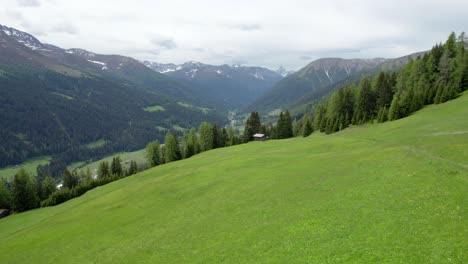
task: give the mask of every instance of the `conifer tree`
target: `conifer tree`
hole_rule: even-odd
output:
[[[212,126],[206,122],[202,122],[199,127],[199,138],[200,148],[201,152],[213,149],[213,141],[214,141],[213,137],[213,133]]]
[[[118,157],[113,157],[113,159],[111,165],[111,174],[115,176],[119,177],[123,175],[123,168],[122,168],[120,156],[116,156]]]
[[[147,167],[150,168],[157,166],[161,164],[161,159],[160,155],[161,149],[160,144],[158,140],[156,140],[154,141],[149,143],[146,147],[146,151]]]
[[[190,148],[191,154],[194,155],[199,153],[200,151],[200,147],[198,138],[195,128],[192,128],[189,133],[188,138],[188,148]]]
[[[259,132],[261,124],[260,117],[258,112],[251,112],[250,116],[249,117],[246,121],[244,130],[243,139],[244,142],[248,142],[252,140],[253,140],[253,135]]]
[[[102,179],[110,176],[110,172],[109,165],[107,161],[104,161],[100,163],[98,169],[98,177]]]
[[[52,177],[48,176],[46,176],[43,181],[41,185],[41,200],[44,200],[48,198],[56,189],[56,185],[55,181]]]
[[[165,139],[165,163],[176,161],[181,159],[181,154],[178,142],[177,137],[170,132],[167,132]]]
[[[0,209],[11,209],[12,207],[12,197],[10,189],[7,187],[7,183],[2,179],[0,179]]]
[[[78,183],[78,176],[72,173],[67,169],[64,171],[63,178],[63,187],[70,189],[71,189],[77,185]]]
[[[13,179],[12,188],[12,198],[13,210],[17,212],[21,212],[38,207],[39,203],[39,199],[37,195],[37,191],[34,184],[33,179],[22,167],[16,174]]]
[[[304,137],[308,137],[311,133],[312,135],[313,130],[312,123],[311,123],[309,118],[307,117],[303,118],[305,119],[304,124],[302,130],[302,136]]]
[[[291,117],[288,111],[282,111],[280,114],[277,124],[276,131],[276,138],[281,139],[283,139],[293,137],[293,133]]]

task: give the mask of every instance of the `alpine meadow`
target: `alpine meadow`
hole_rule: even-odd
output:
[[[262,0],[229,2],[195,1],[50,1],[0,0],[0,219],[0,263],[341,263],[468,263],[468,35],[467,2],[458,0],[436,1],[295,1],[290,3]]]

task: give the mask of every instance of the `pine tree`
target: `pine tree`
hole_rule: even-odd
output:
[[[376,107],[377,111],[382,108],[385,107],[389,107],[392,101],[393,95],[392,87],[391,83],[390,76],[387,76],[384,72],[380,72],[378,76],[377,77],[375,85],[376,99]]]
[[[42,183],[41,190],[41,200],[45,200],[46,199],[55,191],[56,191],[56,185],[55,181],[52,177],[48,176],[46,176],[43,181]]]
[[[160,144],[158,140],[156,140],[154,141],[149,143],[146,147],[146,151],[147,167],[150,168],[157,166],[161,164],[160,149]]]
[[[381,123],[387,121],[388,113],[388,109],[385,107],[381,108],[380,108],[378,113],[377,116],[377,122]]]
[[[181,159],[181,154],[177,138],[176,136],[169,132],[167,132],[165,139],[165,163],[176,161]]]
[[[136,162],[137,161],[132,160],[131,159],[129,168],[127,172],[127,176],[135,174],[138,172],[138,166]]]
[[[250,116],[249,117],[246,121],[244,130],[243,139],[244,142],[248,142],[252,140],[253,140],[253,135],[259,132],[261,124],[260,117],[258,112],[251,112]]]
[[[304,137],[308,137],[311,133],[312,135],[313,130],[312,123],[311,123],[309,118],[307,117],[306,116],[303,120],[305,119],[304,124],[302,130],[302,136]]]
[[[278,139],[284,139],[288,138],[293,137],[293,133],[291,117],[288,111],[283,111],[285,112],[281,112],[277,123],[276,131],[276,135]]]
[[[22,167],[14,177],[12,187],[12,195],[13,211],[20,212],[35,208],[39,206],[39,200],[33,179]]]
[[[71,189],[77,185],[78,183],[78,176],[72,173],[67,169],[66,169],[63,174],[63,187],[66,188]]]
[[[214,142],[213,141],[213,131],[211,125],[206,122],[202,122],[199,127],[199,137],[200,148],[201,152],[213,149]]]
[[[195,128],[192,128],[188,136],[188,149],[189,147],[192,154],[193,155],[200,153],[200,147],[198,138]]]
[[[123,175],[123,168],[122,168],[120,156],[116,156],[118,157],[113,157],[113,159],[111,165],[111,173],[114,177],[115,176],[119,177]]]
[[[0,179],[0,209],[11,209],[12,207],[12,197],[10,189],[7,186],[6,182],[2,179]]]
[[[320,104],[316,106],[314,110],[315,115],[314,116],[314,120],[313,124],[314,130],[319,130],[323,132],[322,129],[322,122],[324,118],[325,120],[325,111],[326,111],[325,107],[321,104]]]
[[[226,146],[227,138],[227,132],[225,128],[219,128],[218,131],[218,141],[217,146],[220,148],[222,148]]]
[[[374,117],[375,105],[375,97],[373,92],[371,88],[371,83],[368,78],[364,78],[361,82],[359,88],[358,95],[356,103],[355,112],[355,124],[361,124],[365,123],[369,121]]]
[[[238,144],[238,142],[236,134],[234,130],[231,126],[229,126],[226,131],[227,135],[227,146],[232,146]]]
[[[109,165],[107,161],[104,161],[100,163],[98,169],[98,176],[101,180],[102,179],[109,177],[110,175]]]

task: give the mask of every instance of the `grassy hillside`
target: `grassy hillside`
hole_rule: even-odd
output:
[[[430,106],[409,117],[393,122],[354,128],[327,136],[316,134],[306,138],[254,143],[210,151],[186,160],[158,167],[93,190],[81,197],[55,207],[30,211],[0,220],[0,254],[3,263],[136,263],[370,263],[468,263],[468,224],[466,211],[468,204],[468,92],[462,97],[444,104]]]
[[[2,168],[0,168],[0,179],[5,179],[9,181],[13,178],[19,168],[23,168],[29,173],[35,175],[37,166],[42,165],[48,164],[50,162],[51,158],[50,156],[42,156],[32,159],[28,160],[21,164],[17,166],[10,166]]]
[[[94,169],[98,169],[100,163],[104,161],[111,163],[113,158],[117,156],[119,156],[121,159],[123,163],[124,168],[127,168],[132,160],[137,162],[138,165],[142,165],[146,164],[146,152],[145,148],[140,150],[131,152],[122,152],[116,153],[94,162],[87,164],[83,162],[80,162],[74,163],[68,166],[68,169],[72,171],[77,170],[82,170],[86,171],[88,167],[92,172]]]

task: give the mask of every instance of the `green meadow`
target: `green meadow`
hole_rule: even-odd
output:
[[[52,158],[49,156],[43,156],[32,159],[31,159],[17,166],[11,166],[5,167],[0,169],[0,179],[2,178],[7,180],[8,181],[9,181],[13,178],[17,171],[20,167],[23,168],[31,174],[35,175],[37,166],[41,165],[45,165],[49,163],[50,162]]]
[[[123,165],[124,168],[127,168],[132,160],[136,161],[138,165],[142,165],[146,164],[146,160],[145,156],[146,154],[145,149],[141,149],[141,150],[130,152],[122,152],[113,154],[102,159],[91,163],[79,162],[74,163],[68,166],[68,169],[72,171],[77,170],[82,170],[86,171],[88,167],[92,172],[94,169],[98,169],[99,165],[99,163],[106,161],[110,163],[112,162],[112,158],[118,156],[121,158]]]
[[[468,263],[468,222],[467,218],[468,194],[468,92],[459,98],[443,104],[428,106],[409,117],[392,122],[350,128],[332,135],[314,134],[309,137],[253,143],[209,151],[185,160],[160,166],[92,190],[80,197],[54,207],[38,209],[0,219],[0,254],[2,263]]]

